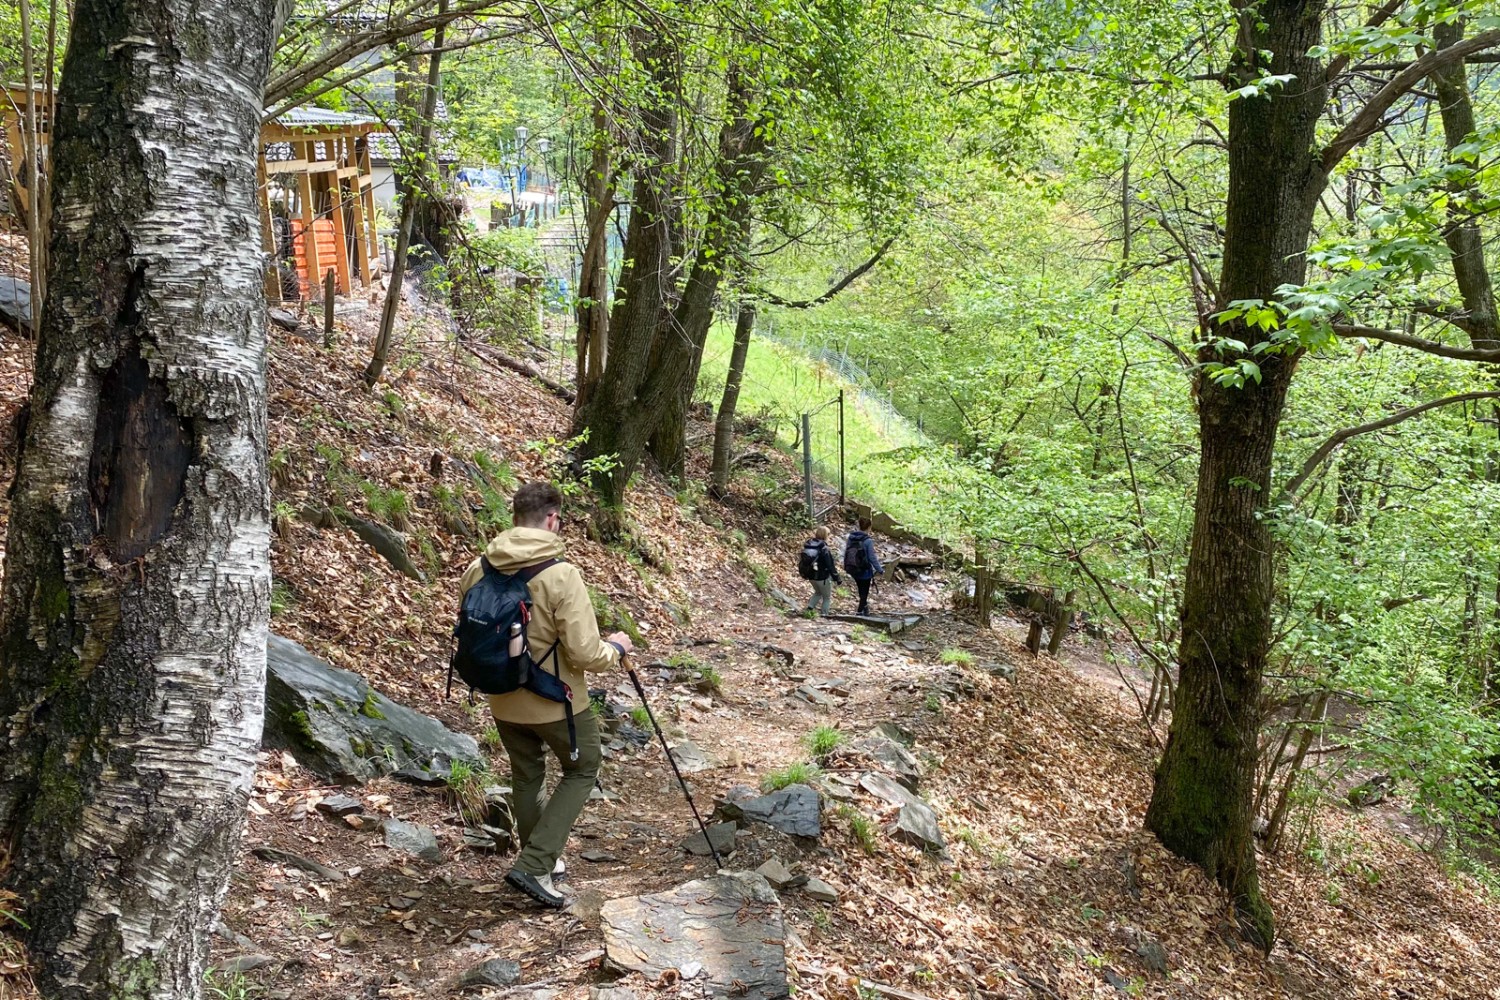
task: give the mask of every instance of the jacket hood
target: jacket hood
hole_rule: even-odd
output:
[[[564,546],[562,537],[544,529],[521,527],[507,530],[490,541],[485,551],[485,557],[495,569],[507,574],[519,569],[550,559],[562,557]]]
[[[826,542],[823,540],[815,538],[810,538],[804,542],[804,547],[822,548],[826,547]]]
[[[848,535],[848,541],[862,541],[870,536],[865,531],[856,529]]]

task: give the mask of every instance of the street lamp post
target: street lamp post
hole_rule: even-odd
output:
[[[529,130],[525,125],[515,127],[516,150],[518,170],[518,177],[517,184],[521,218],[520,223],[523,228],[526,224],[526,207],[523,196],[529,186],[527,172],[526,155]]]
[[[542,215],[549,217],[555,216],[555,199],[550,209],[548,203],[551,192],[549,152],[551,147],[551,140],[546,137],[542,137],[537,140],[537,145],[543,177],[542,192],[543,196],[542,209]]]

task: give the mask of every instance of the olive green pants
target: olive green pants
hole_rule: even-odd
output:
[[[495,721],[511,766],[516,834],[522,849],[514,867],[534,876],[549,875],[565,848],[573,825],[589,800],[601,763],[601,746],[597,718],[590,708],[574,716],[579,757],[576,762],[569,759],[570,749],[566,722],[526,725]],[[550,797],[544,796],[547,752],[549,748],[561,764],[562,777]]]

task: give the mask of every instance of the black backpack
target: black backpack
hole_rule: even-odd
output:
[[[480,559],[484,574],[464,594],[453,633],[458,642],[450,662],[447,693],[451,696],[454,671],[472,690],[487,694],[507,694],[522,689],[564,706],[573,761],[578,758],[570,687],[561,678],[556,656],[558,640],[539,658],[533,656],[526,633],[531,614],[532,601],[528,585],[530,580],[559,561],[552,559],[520,570],[513,574],[501,574],[485,557]],[[520,624],[521,652],[517,657],[510,654],[511,626]],[[542,667],[551,658],[551,673]]]
[[[844,569],[853,576],[866,572],[870,567],[867,545],[868,536],[864,536],[856,540],[852,538],[846,542],[844,557]]]
[[[812,580],[816,577],[818,558],[822,547],[815,545],[811,540],[806,543],[801,551],[798,568],[799,574],[803,579]]]

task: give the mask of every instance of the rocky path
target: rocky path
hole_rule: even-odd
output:
[[[789,615],[750,591],[673,650],[655,650],[634,664],[723,855],[726,868],[761,875],[720,881],[658,744],[646,728],[635,693],[625,676],[604,676],[602,704],[611,734],[597,798],[578,825],[567,858],[575,905],[560,915],[538,911],[499,883],[509,861],[483,838],[480,823],[459,821],[461,788],[440,773],[423,789],[407,771],[350,789],[324,785],[288,751],[268,752],[259,778],[247,854],[225,909],[218,977],[228,984],[242,972],[269,997],[347,996],[352,987],[379,996],[414,996],[458,988],[581,997],[600,986],[605,963],[639,985],[679,979],[685,994],[743,989],[742,995],[773,997],[810,957],[806,941],[831,927],[849,888],[839,872],[841,851],[890,838],[938,859],[947,847],[940,819],[922,799],[921,732],[952,705],[995,697],[994,689],[1009,672],[992,648],[966,665],[939,661],[966,639],[963,627],[942,614],[897,639],[859,626]],[[759,906],[782,944],[721,949],[738,955],[719,963],[681,957],[721,940],[727,923],[702,918],[665,928],[640,913],[692,914],[672,893],[697,892],[740,924]],[[505,759],[490,745],[491,775],[483,779],[498,807],[504,803]],[[902,610],[938,603],[939,581],[899,594]],[[483,740],[485,718],[476,711],[471,734]]]

